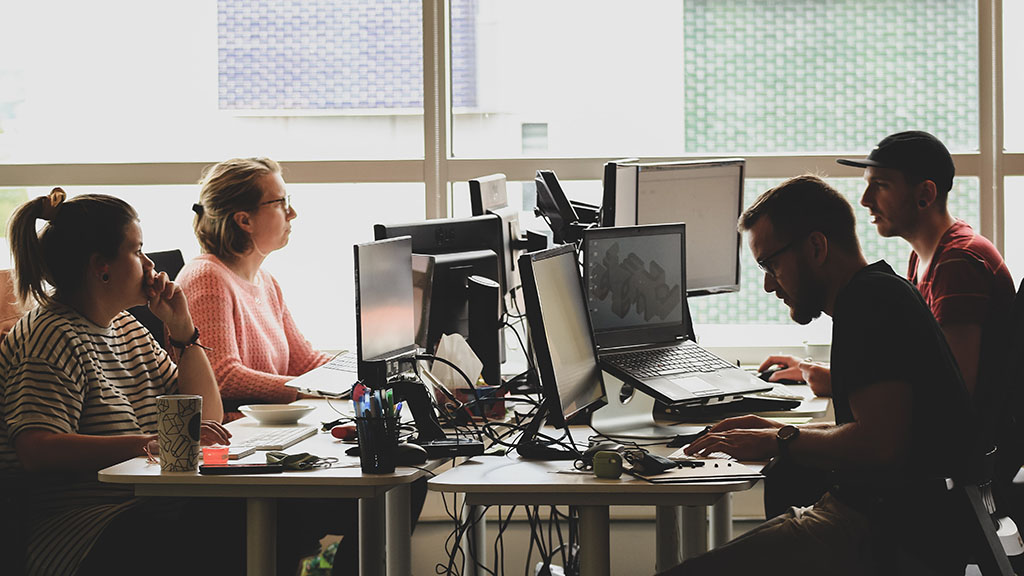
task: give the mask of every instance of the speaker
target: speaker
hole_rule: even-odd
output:
[[[483,379],[489,386],[501,386],[501,360],[503,344],[500,309],[501,290],[498,283],[485,277],[475,275],[467,278],[469,309],[469,345],[483,364],[482,373]]]

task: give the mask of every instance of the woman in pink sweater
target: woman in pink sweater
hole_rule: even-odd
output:
[[[279,165],[269,158],[230,159],[208,168],[201,181],[200,202],[192,207],[196,213],[193,225],[203,253],[183,268],[177,280],[188,298],[194,321],[201,329],[225,407],[225,421],[241,417],[237,407],[248,404],[293,402],[297,397],[296,390],[284,386],[289,380],[327,362],[330,357],[315,350],[298,329],[284,301],[280,287],[272,275],[260,268],[268,254],[287,245],[295,212],[291,206]]]

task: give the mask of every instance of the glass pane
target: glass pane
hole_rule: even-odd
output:
[[[59,163],[164,161],[201,161],[230,156],[267,155],[279,160],[414,158],[423,156],[421,3],[417,0],[366,3],[355,0],[306,0],[285,3],[213,0],[166,4],[118,0],[89,4],[68,0],[6,3],[0,26],[0,163]]]
[[[1003,42],[1004,92],[1003,106],[1004,120],[1004,146],[1007,151],[1016,152],[1024,152],[1024,110],[1017,104],[1024,101],[1024,68],[1020,66],[1019,55],[1024,54],[1024,37],[1019,32],[1024,26],[1024,2],[1007,1],[1001,3],[1003,7]]]
[[[1019,176],[1005,178],[1004,213],[1004,257],[1017,286],[1024,276],[1024,229],[1020,224],[1020,217],[1024,212],[1024,177]]]
[[[453,148],[457,157],[516,156],[668,156],[697,153],[724,154],[829,152],[868,149],[888,133],[906,129],[930,130],[955,151],[976,150],[978,129],[977,12],[975,0],[899,0],[883,3],[807,0],[654,0],[637,5],[620,1],[567,0],[562,2],[477,0],[475,14],[453,2],[453,79],[471,74],[460,66],[475,66],[475,94],[456,101],[453,113]],[[475,45],[475,59],[456,59],[454,50]]]
[[[328,350],[355,349],[353,254],[352,245],[373,240],[372,224],[396,218],[407,220],[422,219],[425,213],[424,188],[422,184],[287,184],[297,215],[288,246],[269,255],[263,266],[279,281],[293,316],[306,337],[318,348]],[[128,202],[139,212],[146,252],[179,248],[187,261],[199,254],[199,246],[193,234],[191,204],[199,198],[197,186],[106,187],[70,187],[66,189],[70,196],[88,193],[103,193],[117,196]],[[49,193],[49,188],[0,188],[0,216],[5,226],[14,208],[26,199]],[[4,238],[0,268],[10,267],[9,252]]]

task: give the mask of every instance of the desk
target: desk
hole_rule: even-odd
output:
[[[679,507],[706,507],[716,503],[728,493],[751,488],[757,480],[742,480],[693,484],[653,484],[625,475],[619,480],[599,479],[590,474],[568,474],[558,472],[572,468],[571,461],[549,462],[521,460],[515,457],[481,457],[477,456],[431,479],[427,484],[431,490],[448,493],[464,493],[468,506],[509,505],[568,505],[578,507],[580,514],[581,572],[583,576],[610,576],[609,505],[657,506],[657,550],[659,570],[669,567],[668,563],[682,561],[679,554],[680,536],[684,537],[683,552],[688,556],[706,549],[706,529],[703,523],[704,515],[688,514]],[[692,537],[703,532],[704,538]]]
[[[288,448],[289,453],[307,452],[321,456],[336,456],[341,461],[330,469],[262,475],[212,476],[189,473],[161,473],[159,464],[149,464],[145,458],[136,458],[99,471],[99,481],[134,485],[136,496],[201,497],[229,497],[246,499],[246,536],[247,574],[254,576],[273,575],[276,569],[276,516],[278,500],[296,498],[359,498],[360,570],[362,575],[411,575],[411,529],[409,485],[426,473],[416,468],[400,467],[392,474],[364,475],[358,465],[358,458],[344,455],[344,450],[349,447],[324,432]],[[302,419],[301,424],[320,426],[320,422],[335,419],[337,415],[324,400],[304,400],[299,403],[314,405],[317,409]],[[266,430],[250,418],[243,418],[227,425],[236,441]],[[239,461],[257,463],[265,462],[265,452],[257,452]],[[349,403],[335,401],[335,407],[348,408]],[[426,468],[440,466],[441,460],[427,463]]]

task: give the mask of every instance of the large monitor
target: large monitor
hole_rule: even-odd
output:
[[[485,215],[470,218],[456,219],[438,219],[402,224],[374,225],[375,238],[379,240],[410,235],[414,254],[432,256],[432,269],[429,302],[420,304],[418,310],[429,310],[429,316],[425,322],[427,329],[421,332],[417,343],[431,353],[435,352],[442,335],[458,333],[464,336],[484,365],[484,378],[487,384],[500,384],[500,366],[504,358],[504,340],[501,326],[502,296],[507,290],[501,262],[504,252],[501,231],[502,220],[495,215]],[[473,277],[481,277],[497,284],[493,291],[479,289],[482,283],[473,281]],[[471,303],[478,310],[484,310],[485,318],[470,318]],[[479,298],[492,298],[496,301],[481,302]],[[471,295],[478,295],[475,303],[471,301]]]
[[[574,245],[568,244],[542,251],[525,254],[520,258],[530,337],[536,353],[537,367],[548,412],[547,419],[550,424],[561,428],[577,416],[597,409],[605,404],[605,390],[594,344],[587,304],[584,298],[577,255]]]
[[[410,237],[400,237],[387,240],[354,245],[356,336],[359,376],[362,381],[370,377],[365,371],[366,363],[372,361],[385,361],[408,356],[416,351],[415,337],[412,253],[412,242]]]
[[[713,160],[655,163],[622,162],[606,166],[602,212],[602,226],[625,226],[641,224],[686,223],[687,294],[691,296],[738,291],[740,283],[740,264],[741,236],[737,229],[737,221],[742,211],[745,161],[741,159],[719,159]]]

